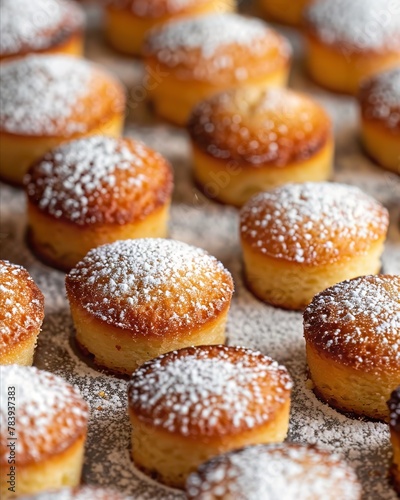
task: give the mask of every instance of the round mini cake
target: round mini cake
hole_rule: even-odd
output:
[[[400,381],[400,276],[389,275],[364,276],[340,283],[316,295],[304,313],[304,332],[309,372],[317,394],[324,400],[337,409],[357,415],[388,421],[389,417],[387,402],[391,393]]]
[[[108,73],[99,66],[85,60],[63,55],[35,55],[19,60],[2,64],[0,76],[1,91],[0,96],[0,177],[7,182],[20,185],[29,166],[41,157],[49,150],[68,140],[91,135],[102,134],[113,136],[120,135],[123,123],[125,99],[124,91],[120,84]]]
[[[307,62],[309,74],[315,82],[333,91],[353,94],[358,92],[360,83],[364,78],[393,67],[400,64],[400,10],[394,0],[315,0],[305,11],[305,33],[308,47]]]
[[[261,353],[243,347],[211,346],[192,347],[168,353],[146,363],[133,374],[128,390],[129,414],[132,427],[132,455],[135,465],[164,483],[176,487],[183,488],[188,475],[206,460],[221,453],[247,445],[283,441],[287,434],[292,383],[286,368]]]
[[[60,53],[82,56],[83,48],[84,14],[82,9],[75,2],[68,0],[1,0],[0,5],[0,61],[22,57],[32,53],[39,53],[43,54]]]
[[[361,117],[362,135],[364,146],[369,155],[381,165],[386,168],[400,175],[400,66],[392,70],[380,74],[366,81],[362,86],[359,94],[359,98],[361,109]]]
[[[148,95],[153,100],[156,111],[162,116],[179,125],[185,125],[194,106],[199,101],[225,89],[248,85],[264,88],[266,86],[282,86],[286,84],[290,67],[291,50],[287,41],[261,20],[230,13],[202,16],[197,18],[174,21],[153,30],[146,39],[144,46],[144,55],[149,72],[157,78],[157,83],[147,87]]]
[[[319,499],[330,500],[361,500],[361,486],[353,469],[342,460],[339,456],[313,446],[290,443],[279,444],[251,446],[216,457],[200,466],[197,472],[190,475],[186,484],[186,493],[189,500],[211,500],[226,499],[255,500],[315,500]]]
[[[393,448],[393,463],[391,469],[391,476],[395,489],[400,496],[400,386],[395,390],[394,390],[388,403],[390,415],[390,424],[391,440]]]
[[[106,0],[105,11],[106,35],[111,45],[117,50],[127,54],[140,55],[144,39],[148,31],[157,26],[178,18],[189,17],[215,12],[221,13],[235,10],[235,0]]]
[[[0,366],[1,383],[0,432],[0,474],[1,498],[6,499],[56,488],[78,485],[80,480],[87,429],[88,413],[87,405],[81,397],[79,391],[59,377],[32,367],[21,367],[16,365]]]
[[[287,24],[293,26],[298,26],[301,24],[303,12],[305,7],[310,4],[311,0],[258,0],[260,8],[265,15],[270,19],[279,23]]]
[[[194,176],[198,185],[207,196],[221,202],[240,207],[256,193],[290,182],[320,181],[327,180],[331,175],[333,156],[333,140],[331,122],[323,108],[307,96],[287,89],[274,88],[266,89],[248,87],[226,91],[201,102],[194,110],[189,121],[188,128],[191,138],[194,161]]]
[[[310,303],[314,295],[338,282],[358,276],[377,273],[381,267],[380,259],[388,227],[388,212],[381,204],[355,187],[334,183],[305,183],[288,185],[254,196],[242,209],[240,219],[240,231],[247,284],[251,291],[261,300],[284,308],[301,310]]]
[[[79,486],[74,488],[65,488],[58,490],[54,490],[36,494],[31,496],[21,497],[21,500],[127,500],[132,498],[124,495],[116,491],[93,486]]]
[[[13,364],[32,365],[35,347],[44,317],[44,299],[43,295],[27,271],[22,267],[0,259],[0,365],[6,365]]]
[[[66,289],[76,330],[76,338],[79,345],[94,356],[95,362],[114,371],[129,374],[146,361],[171,350],[193,345],[224,343],[225,339],[225,326],[233,290],[232,277],[219,261],[203,250],[175,240],[151,238],[120,241],[93,249],[66,277]]]
[[[118,139],[102,136],[94,136],[66,143],[51,151],[30,168],[25,179],[28,204],[29,241],[36,254],[44,261],[64,270],[69,270],[86,255],[89,250],[103,244],[124,239],[148,237],[165,237],[167,233],[167,223],[173,184],[171,166],[163,157],[139,142],[131,139]]]

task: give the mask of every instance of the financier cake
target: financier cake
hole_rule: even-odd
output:
[[[23,178],[30,165],[40,158],[49,150],[66,141],[91,135],[103,134],[113,136],[120,136],[124,115],[125,95],[120,83],[104,69],[97,65],[88,61],[65,55],[33,55],[23,59],[2,64],[0,76],[1,91],[0,96],[0,176],[4,181],[18,185],[22,184]]]
[[[330,118],[321,106],[304,94],[281,88],[258,88],[246,87],[226,91],[201,102],[192,112],[188,127],[192,144],[195,180],[207,197],[232,205],[241,206],[256,193],[290,182],[320,181],[327,180],[331,174],[333,158],[333,138]]]
[[[140,55],[144,39],[148,31],[157,26],[176,19],[201,15],[214,12],[222,13],[235,10],[235,0],[105,0],[105,15],[106,35],[111,45],[116,49],[127,54]]]
[[[359,93],[359,99],[361,110],[361,117],[362,137],[365,148],[369,155],[382,166],[400,175],[400,62],[398,67],[375,76],[364,82]]]
[[[284,308],[301,310],[310,303],[314,295],[338,282],[365,274],[376,274],[381,268],[381,256],[389,222],[387,210],[376,200],[354,187],[336,183],[306,183],[302,184],[289,184],[255,196],[242,208],[240,219],[240,233],[245,269],[245,275],[249,289],[261,300]]]
[[[377,276],[364,276],[340,283],[316,295],[304,314],[304,334],[306,342],[307,362],[316,393],[333,407],[346,412],[386,421],[390,418],[387,403],[391,393],[400,382],[400,276],[392,275],[379,275]]]
[[[247,445],[283,441],[287,434],[292,383],[286,368],[261,353],[240,347],[216,346],[191,347],[168,353],[146,363],[133,374],[128,390],[129,414],[132,426],[132,457],[136,465],[162,482],[175,487],[183,488],[188,475],[207,459],[224,452]]]
[[[36,254],[44,261],[64,270],[69,270],[86,255],[89,250],[103,244],[118,240],[145,237],[165,237],[167,233],[167,223],[173,183],[171,166],[163,157],[140,142],[127,138],[119,139],[103,136],[94,136],[65,143],[48,153],[30,168],[25,179],[28,211],[29,241]]]
[[[203,250],[175,240],[149,238],[143,239],[119,241],[91,250],[66,277],[66,288],[76,331],[76,338],[79,345],[94,356],[95,362],[114,371],[130,374],[144,362],[166,352],[183,347],[194,345],[223,343],[225,339],[225,327],[233,289],[232,277],[219,261]]]
[[[65,486],[77,486],[80,481],[88,419],[88,407],[76,389],[59,377],[32,367],[23,367],[15,365],[0,366],[1,383],[0,412],[1,429],[0,434],[0,475],[1,499],[6,499]]]
[[[400,496],[400,385],[391,393],[391,398],[388,402],[390,417],[390,424],[391,440],[393,448],[393,463],[391,469],[391,476],[395,489]]]
[[[0,259],[0,365],[6,365],[11,364],[32,365],[35,347],[44,317],[44,299],[43,295],[27,271],[22,267]]]
[[[315,500],[319,499],[330,500],[361,500],[361,486],[353,469],[342,460],[340,456],[312,446],[292,443],[251,446],[215,457],[199,467],[198,471],[189,476],[186,486],[187,500],[219,500],[223,499],[258,500]]]
[[[263,88],[267,86],[282,86],[286,84],[290,67],[291,51],[288,41],[259,19],[246,17],[231,13],[200,16],[196,18],[173,21],[151,31],[146,38],[143,51],[146,63],[151,72],[159,76],[160,82],[147,90],[158,114],[179,125],[185,125],[192,109],[196,103],[222,90],[248,85]]]
[[[400,11],[397,1],[389,0],[315,0],[305,11],[305,24],[304,28],[307,44],[307,65],[310,76],[319,84],[333,91],[353,94],[357,93],[362,80],[377,73],[394,67],[400,64]]]
[[[72,1],[68,0],[1,0],[0,5],[0,62],[7,60],[23,57],[31,53],[51,54],[56,53],[75,55],[82,55],[83,47],[84,15],[82,8]]]
[[[311,3],[312,0],[258,0],[258,2],[261,12],[265,14],[269,20],[288,25],[297,27],[302,24],[302,20],[304,8]]]

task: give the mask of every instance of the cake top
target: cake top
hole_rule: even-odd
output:
[[[165,16],[169,16],[183,12],[191,8],[204,4],[210,0],[106,0],[106,4],[116,9],[120,9],[129,10],[138,17],[147,18],[159,18]]]
[[[392,0],[316,0],[306,9],[305,17],[308,25],[325,44],[343,46],[349,50],[356,51],[371,51],[378,52],[384,50],[400,50],[400,10],[396,2]]]
[[[304,314],[304,330],[305,336],[316,348],[350,366],[377,373],[394,371],[398,372],[400,368],[400,276],[392,275],[379,275],[377,276],[365,276],[342,282],[316,295]]]
[[[0,436],[0,463],[6,463],[9,455],[8,438],[16,438],[16,456],[19,465],[42,460],[66,449],[79,437],[85,432],[88,418],[88,412],[87,405],[80,396],[79,391],[59,377],[52,374],[35,368],[15,365],[0,366],[1,383],[0,412],[1,431]],[[7,419],[9,408],[9,402],[14,403],[15,419],[15,426],[9,427]]]
[[[102,136],[93,136],[66,143],[49,152],[29,170],[25,180],[27,194],[30,202],[37,206],[39,210],[56,218],[66,220],[82,226],[108,223],[113,224],[122,224],[143,218],[165,202],[172,192],[172,170],[169,164],[158,154],[140,142],[129,139],[118,139]]]
[[[396,432],[400,432],[400,385],[397,389],[392,392],[391,397],[388,403],[390,414],[390,425]]]
[[[384,124],[387,128],[400,130],[400,65],[399,67],[379,74],[366,81],[362,87],[360,93],[360,99],[362,108],[363,116],[368,119],[376,120]]]
[[[307,96],[287,89],[272,88],[268,89],[259,89],[251,87],[244,87],[220,93],[202,102],[194,109],[188,126],[191,137],[197,147],[217,159],[237,161],[243,164],[256,167],[265,165],[283,167],[291,162],[304,161],[321,149],[327,142],[331,134],[331,124],[328,116],[321,106]]]
[[[42,294],[27,271],[22,267],[9,262],[0,260],[0,353],[2,354],[13,349],[14,346],[40,328],[44,317],[44,298]]]
[[[0,76],[0,129],[8,133],[32,136],[57,136],[68,137],[85,132],[94,126],[101,126],[105,113],[109,117],[113,111],[122,106],[123,93],[117,82],[98,66],[85,60],[63,55],[34,55],[18,60],[2,64]]]
[[[74,500],[128,500],[132,497],[128,497],[116,491],[92,486],[80,486],[73,488],[67,488],[39,493],[35,495],[27,497],[22,497],[21,500]]]
[[[154,336],[188,334],[188,328],[195,328],[215,318],[219,313],[228,308],[233,291],[233,282],[230,274],[216,258],[209,255],[206,251],[175,240],[151,238],[119,241],[93,249],[86,256],[69,274],[66,279],[67,290],[69,297],[75,300],[88,312],[100,320],[119,328],[128,329],[133,336],[138,335]]]
[[[156,58],[158,63],[174,69],[176,77],[183,80],[190,79],[205,81],[225,78],[231,81],[244,81],[251,75],[258,75],[273,71],[288,63],[291,53],[289,43],[274,31],[264,22],[259,19],[246,17],[231,13],[217,13],[197,17],[172,21],[152,30],[147,37],[144,47],[144,55]]]
[[[314,447],[290,443],[285,444],[253,446],[219,456],[200,466],[199,471],[189,476],[186,486],[186,491],[189,499],[206,500],[210,498],[232,498],[243,500],[308,500],[312,498],[323,498],[327,500],[344,499],[359,500],[361,493],[361,487],[353,470],[336,454],[332,454]]]
[[[165,354],[144,364],[134,372],[128,391],[130,409],[137,418],[154,426],[185,436],[220,436],[242,432],[265,425],[289,399],[292,383],[286,368],[261,353],[240,347],[214,346],[204,346],[183,349]]]
[[[331,263],[368,252],[373,242],[385,236],[388,225],[388,212],[382,205],[356,187],[335,183],[322,182],[318,183],[289,184],[255,196],[241,209],[241,238],[256,251],[280,260],[294,262],[309,266]]]
[[[58,44],[62,43],[66,37],[75,31],[83,29],[84,21],[84,15],[82,10],[75,2],[63,0],[1,0],[0,5],[0,56],[7,56],[23,54],[28,52],[44,50]]]

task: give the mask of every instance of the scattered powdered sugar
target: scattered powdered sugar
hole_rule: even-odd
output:
[[[43,296],[31,277],[23,267],[4,261],[0,261],[0,352],[8,347],[16,343],[23,335],[31,330],[40,328],[44,315],[44,311]]]
[[[379,51],[383,48],[392,49],[398,51],[400,46],[400,9],[397,1],[390,0],[317,0],[306,9],[306,19],[321,40],[328,44],[344,44],[348,50],[366,50]]]
[[[325,351],[333,354],[344,363],[354,367],[361,366],[365,369],[379,373],[386,370],[400,369],[400,276],[392,275],[362,277],[340,283],[316,295],[304,314],[305,338]]]
[[[158,18],[167,15],[172,15],[206,2],[209,0],[105,0],[107,5],[111,5],[113,8],[122,9],[130,9],[135,15],[139,17]]]
[[[322,498],[326,500],[344,499],[349,500],[359,500],[361,493],[361,487],[352,469],[336,454],[330,454],[314,447],[287,443],[286,444],[253,446],[218,457],[201,466],[198,472],[189,477],[186,488],[189,498],[200,500],[206,500],[214,498],[232,498],[243,500],[308,500],[316,498]]]
[[[84,60],[63,55],[41,56],[35,55],[19,60],[2,64],[0,76],[0,128],[10,133],[32,135],[57,135],[61,128],[63,135],[71,135],[85,132],[87,126],[83,118],[87,112],[79,101],[88,94],[88,87],[93,71],[92,64]]]
[[[395,431],[400,433],[400,384],[399,387],[392,393],[391,398],[388,403],[390,412],[390,425]]]
[[[384,122],[390,128],[396,128],[400,127],[400,67],[381,73],[366,82],[365,89],[362,90],[361,98],[362,98],[363,110],[367,118],[372,118]],[[363,100],[363,94],[366,96]]]
[[[94,500],[128,500],[131,498],[123,495],[116,491],[107,489],[92,487],[94,486],[82,486],[74,488],[65,488],[61,490],[57,490],[44,492],[28,497],[22,497],[21,500]]]
[[[9,430],[7,423],[8,405],[10,398],[10,391],[15,392],[14,406],[15,416],[14,435],[9,436],[16,441],[16,455],[20,463],[25,463],[40,460],[57,450],[59,452],[70,446],[73,441],[85,432],[88,416],[87,407],[80,395],[78,390],[68,384],[61,378],[36,368],[14,365],[0,366],[1,383],[0,388],[0,413],[1,431],[0,438],[1,460],[7,460],[9,450],[7,449]]]
[[[134,373],[128,389],[129,403],[137,418],[147,421],[152,425],[184,435],[212,436],[216,435],[220,436],[248,430],[267,423],[281,405],[289,400],[292,383],[286,368],[261,353],[238,347],[214,346],[205,346],[167,353],[145,364]]]
[[[260,252],[281,259],[291,260],[299,263],[316,264],[331,262],[343,257],[366,252],[370,249],[371,244],[386,233],[388,225],[388,214],[385,208],[372,198],[364,193],[359,188],[342,184],[340,183],[318,183],[288,184],[282,187],[254,196],[241,210],[241,234],[244,240]]]
[[[21,51],[35,51],[45,49],[63,41],[64,37],[70,35],[73,31],[83,29],[84,15],[80,8],[73,2],[62,0],[1,0],[0,5],[0,55],[13,55]]]
[[[27,193],[32,202],[38,205],[39,209],[48,213],[57,218],[64,217],[77,224],[94,224],[104,222],[106,218],[113,222],[124,218],[125,205],[123,201],[127,198],[134,200],[139,203],[141,198],[149,198],[149,184],[152,180],[149,176],[154,172],[147,163],[149,155],[149,149],[138,141],[116,139],[103,136],[93,136],[64,144],[49,153],[29,171],[25,179]],[[115,177],[121,171],[126,171],[126,175]],[[155,159],[162,158],[154,153]],[[121,200],[118,205],[115,200]]]
[[[233,289],[232,279],[229,272],[213,257],[203,250],[178,241],[164,239],[151,238],[119,241],[93,249],[86,256],[69,274],[66,281],[68,294],[76,299],[85,310],[97,318],[121,328],[131,329],[132,333],[143,334],[149,333],[161,335],[165,332],[174,332],[183,327],[194,327],[202,324],[229,305]]]

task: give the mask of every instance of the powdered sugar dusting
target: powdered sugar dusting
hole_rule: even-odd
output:
[[[87,255],[67,276],[67,292],[77,299],[82,307],[97,318],[121,328],[130,329],[133,334],[176,332],[182,327],[192,327],[202,324],[229,305],[233,289],[232,277],[220,262],[203,250],[174,240],[152,238],[120,241],[93,249]]]
[[[136,16],[146,18],[158,18],[163,16],[176,14],[203,3],[205,3],[209,0],[106,0],[107,4],[117,9],[128,9],[136,15]]]
[[[61,128],[64,135],[71,135],[85,132],[87,126],[82,118],[87,111],[83,108],[79,101],[88,93],[88,87],[93,70],[91,64],[84,60],[66,56],[55,55],[53,56],[30,56],[21,60],[2,64],[0,76],[0,125],[1,129],[11,133],[33,135],[56,135]]]
[[[44,313],[43,296],[31,277],[23,267],[13,264],[7,261],[0,261],[0,352],[15,344],[25,334],[33,330],[39,329],[44,317]]]
[[[361,95],[363,110],[366,118],[375,119],[382,122],[391,129],[400,128],[400,67],[381,73],[366,82],[364,90],[362,89]]]
[[[83,12],[74,2],[62,0],[2,0],[0,4],[0,55],[14,55],[21,51],[30,52],[45,49],[63,41],[65,37],[83,28],[84,20]]]
[[[50,152],[29,171],[25,179],[27,193],[32,202],[38,205],[39,209],[57,218],[63,217],[79,225],[107,222],[120,222],[132,217],[132,208],[130,203],[126,208],[124,201],[128,199],[144,211],[143,199],[150,200],[152,191],[157,191],[153,197],[160,197],[157,177],[161,177],[164,184],[170,176],[169,170],[161,156],[155,153],[138,141],[113,139],[103,136],[96,136],[67,143]],[[152,156],[151,166],[149,164],[150,151]],[[154,165],[161,162],[159,167]]]
[[[312,498],[359,500],[361,495],[361,488],[353,471],[337,454],[331,454],[313,447],[287,443],[286,444],[253,446],[218,457],[200,467],[199,472],[191,475],[188,480],[186,488],[189,498],[194,498],[198,500],[206,500],[212,498],[230,498],[250,500],[308,500]]]
[[[15,426],[16,453],[20,464],[42,459],[55,451],[59,452],[70,446],[73,441],[84,433],[88,417],[87,408],[78,391],[61,378],[33,367],[24,367],[16,365],[0,366],[1,383],[0,388],[0,415],[1,429],[0,440],[1,460],[7,460],[8,454],[7,442],[8,430],[7,421],[9,396],[8,392],[9,388],[15,388],[15,398],[14,402],[15,416]]]
[[[400,276],[383,275],[362,277],[340,283],[318,294],[307,308],[304,314],[305,338],[328,354],[332,354],[345,364],[377,373],[400,370]]]
[[[119,492],[108,489],[97,488],[92,486],[82,486],[74,488],[65,488],[61,490],[44,492],[29,497],[30,500],[128,500],[132,497],[127,497],[119,493]],[[28,500],[28,497],[22,497],[26,500]]]
[[[400,10],[396,2],[389,0],[316,0],[306,11],[306,18],[308,22],[322,40],[328,44],[343,44],[350,50],[373,50],[390,49],[398,51],[400,46]]]
[[[184,435],[216,435],[220,436],[254,428],[267,423],[281,405],[288,401],[292,384],[290,377],[285,368],[270,358],[244,348],[220,346],[207,346],[175,351],[161,356],[145,364],[134,373],[128,389],[129,403],[137,418],[151,422],[151,425]]]
[[[371,244],[386,233],[388,224],[388,212],[379,203],[356,187],[333,183],[306,183],[302,184],[288,184],[280,188],[254,196],[241,210],[241,237],[254,248],[263,253],[279,259],[291,260],[299,263],[316,264],[333,261],[356,253],[361,254],[369,250]]]

